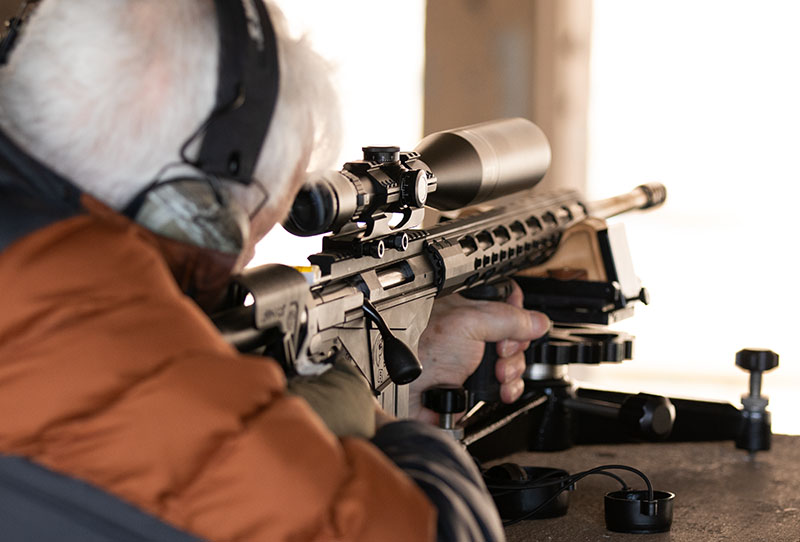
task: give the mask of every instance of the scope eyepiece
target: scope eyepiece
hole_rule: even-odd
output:
[[[352,220],[358,209],[358,190],[356,185],[357,179],[353,179],[346,171],[326,171],[312,174],[297,195],[289,214],[283,225],[288,232],[298,236],[312,236],[339,230]]]
[[[309,185],[303,187],[297,195],[290,213],[284,224],[285,229],[294,235],[303,236],[312,236],[329,232],[332,219],[333,195],[324,185]]]

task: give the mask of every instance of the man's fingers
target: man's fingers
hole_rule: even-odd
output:
[[[524,295],[522,291],[520,286],[514,281],[510,280],[512,290],[511,293],[506,300],[506,304],[507,303],[518,308],[523,308]]]
[[[525,350],[529,347],[531,341],[516,341],[507,339],[497,342],[497,354],[501,357],[508,357]],[[521,309],[523,308],[524,295],[520,287],[515,281],[511,280],[511,292],[505,302],[514,307]]]
[[[522,376],[526,367],[524,355],[522,352],[512,357],[499,359],[495,366],[495,375],[498,381],[502,384],[510,383]]]
[[[535,311],[530,311],[502,302],[480,302],[481,305],[463,316],[467,318],[474,319],[471,323],[469,330],[472,339],[487,342],[495,342],[509,340],[523,343],[541,337],[550,329],[550,319],[545,315]],[[508,345],[509,352],[514,349],[514,345]],[[515,348],[519,351],[519,345]]]
[[[505,403],[512,403],[518,399],[522,394],[524,390],[524,383],[522,379],[518,379],[508,384],[502,385],[500,391],[501,401]]]
[[[500,357],[509,357],[519,352],[525,352],[529,347],[532,341],[522,341],[505,340],[497,342],[497,355]]]
[[[501,384],[500,389],[500,399],[505,403],[510,403],[515,401],[520,397],[524,390],[524,382],[522,378],[525,368],[525,361],[524,354],[521,352],[509,358],[499,359],[496,365],[495,375]]]
[[[523,343],[519,341],[507,340],[498,341],[496,350],[498,356],[502,358],[509,357],[523,350],[522,345]]]

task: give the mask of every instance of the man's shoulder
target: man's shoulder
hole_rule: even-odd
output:
[[[64,207],[50,205],[24,192],[0,185],[0,253],[9,246],[22,239],[29,234],[66,219],[79,214],[74,210]]]

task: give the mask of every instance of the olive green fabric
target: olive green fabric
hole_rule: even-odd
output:
[[[306,400],[312,408],[323,420],[331,431],[339,437],[351,436],[369,439],[375,435],[375,415],[376,401],[363,375],[343,356],[338,356],[331,369],[318,376],[300,376],[292,378],[289,382],[289,392]]]

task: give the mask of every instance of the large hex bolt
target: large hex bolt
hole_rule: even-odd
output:
[[[762,373],[770,370],[778,366],[779,355],[769,350],[759,349],[743,349],[736,354],[736,365],[750,372],[749,387],[749,394],[741,397],[743,407],[736,442],[737,448],[748,450],[752,457],[756,451],[771,449],[771,415],[766,409],[769,402],[768,397],[761,395],[762,379]]]

